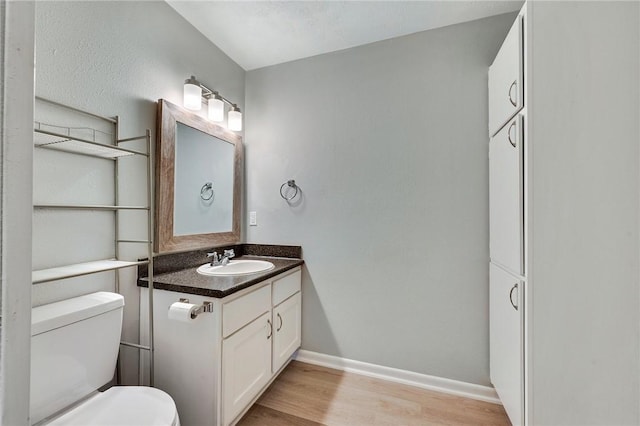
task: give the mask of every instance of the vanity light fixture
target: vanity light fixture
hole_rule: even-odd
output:
[[[228,128],[233,131],[242,131],[242,113],[238,106],[222,96],[216,91],[210,89],[198,81],[195,76],[191,76],[189,79],[185,80],[184,89],[184,96],[183,103],[185,108],[196,111],[200,110],[202,106],[202,98],[206,99],[208,110],[208,118],[213,121],[218,122],[224,121],[224,104],[226,103],[230,108],[228,115]]]
[[[191,110],[201,110],[201,105],[202,89],[200,83],[196,80],[195,76],[191,76],[189,79],[185,80],[184,87],[183,98],[184,108]]]
[[[235,103],[233,104],[228,114],[228,126],[230,130],[235,131],[242,131],[242,114],[240,110]]]
[[[208,118],[213,121],[218,122],[222,122],[224,119],[224,103],[221,97],[217,92],[213,92],[213,93],[208,99]]]

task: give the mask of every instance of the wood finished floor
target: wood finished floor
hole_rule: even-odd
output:
[[[511,425],[502,406],[421,389],[295,361],[288,366],[240,421],[237,426],[363,426],[386,425],[390,426],[439,425]]]

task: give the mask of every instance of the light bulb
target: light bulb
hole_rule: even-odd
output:
[[[200,110],[202,105],[201,99],[202,95],[202,89],[199,83],[192,75],[190,79],[185,80],[184,89],[184,94],[183,103],[185,108],[191,110]]]
[[[213,121],[220,122],[224,120],[224,104],[223,102],[216,93],[209,98],[208,103],[208,118]]]
[[[242,114],[239,108],[234,104],[228,114],[228,128],[233,131],[242,131]]]

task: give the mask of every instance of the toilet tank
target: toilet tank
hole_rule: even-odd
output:
[[[107,292],[99,292],[32,308],[31,347],[31,385],[30,412],[31,424],[36,423],[85,397],[110,381],[114,373],[119,348],[124,300],[121,295]]]

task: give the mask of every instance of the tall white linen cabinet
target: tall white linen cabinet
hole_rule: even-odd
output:
[[[488,71],[489,100],[490,296],[490,378],[513,424],[541,425],[574,424],[640,424],[640,21],[640,3],[607,1],[575,2],[526,1]]]

